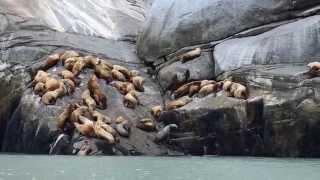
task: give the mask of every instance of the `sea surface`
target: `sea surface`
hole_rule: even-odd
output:
[[[320,180],[320,159],[285,159],[263,158],[246,158],[224,157],[117,157],[113,156],[89,157],[61,156],[44,156],[22,155],[0,155],[0,180]]]

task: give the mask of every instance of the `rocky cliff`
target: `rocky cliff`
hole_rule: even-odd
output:
[[[319,9],[320,1],[284,0],[277,1],[249,0],[238,1],[226,0],[176,0],[130,1],[120,1],[127,5],[121,9],[119,4],[112,5],[119,10],[107,12],[117,24],[117,28],[106,28],[109,35],[116,34],[114,38],[106,36],[100,30],[90,34],[84,30],[76,31],[61,30],[38,15],[27,16],[21,11],[12,11],[12,3],[3,3],[0,16],[0,77],[2,81],[0,101],[0,139],[2,151],[8,152],[46,154],[73,154],[84,141],[89,141],[97,148],[97,153],[121,155],[157,155],[184,154],[201,155],[205,154],[224,155],[274,156],[283,157],[320,157],[319,84],[320,78],[307,75],[307,63],[319,60],[319,28],[320,22]],[[58,113],[73,99],[79,100],[84,84],[80,84],[72,96],[59,99],[55,105],[45,106],[30,88],[33,69],[49,55],[56,52],[62,52],[70,49],[109,60],[110,63],[122,65],[131,70],[138,70],[146,80],[144,93],[139,94],[140,105],[134,110],[124,107],[119,93],[107,84],[100,83],[108,98],[108,108],[102,112],[113,119],[120,115],[130,120],[134,124],[142,118],[151,118],[150,109],[157,105],[163,105],[172,100],[171,92],[181,85],[193,81],[208,79],[220,80],[229,79],[248,87],[249,96],[246,100],[228,97],[223,91],[203,97],[192,97],[192,101],[183,107],[162,112],[156,123],[158,131],[168,124],[177,124],[178,128],[170,133],[169,138],[163,142],[154,142],[155,132],[145,132],[134,126],[130,138],[121,138],[118,144],[110,146],[99,139],[73,135],[62,136],[57,128],[55,119]],[[185,63],[179,60],[182,54],[197,47],[201,47],[201,56]],[[84,80],[88,78],[91,71],[86,69],[79,78]],[[87,18],[79,17],[78,23],[90,23]],[[55,8],[61,7],[49,0],[43,1]],[[110,26],[101,16],[99,23]],[[69,27],[70,23],[64,22],[62,27]],[[73,12],[66,12],[68,19]],[[62,8],[55,12],[63,13]]]

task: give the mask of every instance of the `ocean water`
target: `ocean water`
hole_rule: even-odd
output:
[[[112,156],[90,157],[60,156],[5,155],[0,155],[0,180],[168,180],[263,180],[320,180],[320,159],[285,159],[263,158],[245,158],[223,157],[118,157]]]

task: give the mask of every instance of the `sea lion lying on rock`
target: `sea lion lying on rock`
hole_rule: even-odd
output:
[[[132,83],[135,89],[141,92],[145,91],[144,90],[143,83],[144,85],[144,78],[143,78],[140,76],[135,76],[130,79],[132,79]]]
[[[222,90],[223,83],[221,82],[216,82],[218,83],[208,84],[203,86],[199,91],[199,95],[202,97],[204,97],[212,93],[216,93],[220,91],[221,90]]]
[[[88,106],[89,110],[94,111],[96,108],[96,104],[95,100],[91,97],[90,92],[87,88],[86,90],[84,90],[81,96],[84,103],[85,104]]]
[[[155,106],[151,108],[151,113],[155,118],[159,118],[161,114],[161,113],[163,110],[161,106]]]
[[[47,70],[55,66],[60,60],[60,54],[58,53],[54,53],[56,54],[49,55],[46,60],[45,60],[43,65],[41,65],[39,69],[42,70],[46,71]]]
[[[142,130],[147,131],[155,131],[156,129],[156,127],[152,119],[148,118],[143,118],[145,119],[141,119],[137,124],[136,127]]]
[[[72,123],[77,122],[79,122],[79,117],[81,116],[88,117],[90,113],[89,110],[90,109],[86,106],[79,106],[71,113],[70,118],[70,120]]]
[[[62,130],[64,129],[65,124],[69,119],[71,115],[72,112],[77,108],[76,105],[72,104],[71,104],[66,107],[68,108],[66,108],[62,111],[63,112],[59,114],[56,121],[57,121],[57,127]]]
[[[67,70],[63,70],[59,72],[59,75],[64,79],[69,79],[75,82],[75,77],[73,73],[71,71]]]
[[[36,84],[33,90],[35,94],[40,95],[38,96],[42,96],[45,92],[45,84],[41,82],[40,82]]]
[[[115,142],[115,138],[112,133],[107,130],[111,130],[109,129],[111,128],[108,128],[112,126],[104,126],[107,125],[101,121],[96,121],[98,122],[94,123],[94,131],[97,136],[104,139],[109,144],[114,144]],[[107,127],[107,129],[105,128]],[[112,131],[113,133],[113,130]]]
[[[84,68],[88,66],[89,63],[88,60],[84,59],[83,57],[79,57],[78,59],[74,64],[72,68],[72,72],[75,76],[79,75],[79,74]]]
[[[165,139],[169,136],[172,129],[178,129],[178,126],[175,124],[170,124],[168,125],[167,125],[157,133],[155,138],[155,142],[159,142],[164,140]]]
[[[74,66],[77,62],[79,58],[80,57],[73,57],[66,59],[64,62],[64,67],[68,70],[72,71]]]
[[[117,132],[118,132],[120,136],[127,137],[129,137],[131,129],[131,123],[129,123],[129,121],[125,119],[121,116],[119,116],[116,120],[116,124],[115,128]]]
[[[60,82],[59,88],[58,88],[53,91],[49,91],[44,94],[41,99],[43,103],[47,105],[51,105],[54,104],[59,97],[63,97],[67,92],[67,91],[63,82]]]
[[[103,114],[98,111],[91,111],[91,114],[95,121],[101,121],[108,124],[111,124],[112,122],[111,118],[110,118],[107,116]]]
[[[39,70],[36,74],[32,82],[33,85],[35,85],[40,82],[43,83],[45,83],[47,79],[47,77],[48,79],[50,75],[46,72],[42,70]]]
[[[133,84],[128,82],[117,81],[113,81],[109,84],[112,86],[116,88],[121,94],[126,95],[128,92],[136,90],[135,89],[135,88]]]
[[[173,110],[184,106],[193,100],[191,99],[193,98],[187,97],[189,96],[184,96],[184,97],[177,99],[179,100],[174,100],[167,103],[166,106],[166,110]]]
[[[194,82],[190,82],[181,86],[173,92],[175,98],[179,98],[183,96],[187,95],[191,93],[196,89],[194,88],[200,86],[201,82],[202,81],[192,81]],[[190,87],[193,86],[193,88],[190,92]]]
[[[80,115],[79,118],[79,122],[74,122],[74,125],[77,131],[81,134],[85,136],[91,137],[94,136],[94,125],[93,121],[92,121],[85,117]]]
[[[248,98],[248,94],[247,89],[246,87],[238,83],[233,82],[229,80],[225,80],[223,83],[223,89],[227,94],[227,96],[232,97],[243,99],[247,99]]]
[[[65,60],[70,59],[68,58],[79,57],[80,55],[78,52],[70,50],[67,51],[65,51],[65,52],[61,54],[60,58],[62,62],[65,62]]]
[[[201,56],[201,48],[196,48],[194,49],[179,56],[178,55],[178,60],[179,58],[181,62],[184,63],[199,57]]]
[[[313,62],[311,63],[310,63],[306,66],[309,68],[309,72],[307,73],[309,73],[313,76],[319,76],[320,74],[320,62]]]
[[[124,81],[123,82],[127,81],[127,80],[124,74],[119,71],[115,69],[112,69],[111,72],[113,79],[120,81]]]
[[[104,63],[98,63],[100,64],[96,64],[94,67],[95,73],[98,77],[107,81],[107,82],[111,82],[113,79],[113,77],[111,71],[107,65],[106,67]]]
[[[118,65],[113,65],[113,69],[119,71],[120,72],[124,75],[126,79],[130,79],[131,75],[130,71],[126,68],[122,66]]]
[[[138,102],[139,104],[138,99],[136,95],[136,92],[135,91],[131,91],[127,93],[124,97],[123,102],[126,107],[134,109],[138,104]]]
[[[107,99],[105,95],[103,93],[98,83],[98,79],[97,79],[96,75],[92,75],[89,80],[88,83],[88,88],[90,92],[90,94],[95,100],[98,108],[102,109],[106,109],[107,107]]]

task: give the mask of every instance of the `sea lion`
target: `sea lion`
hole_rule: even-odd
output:
[[[67,59],[64,61],[64,67],[68,70],[72,71],[73,68],[75,64],[79,59],[76,57],[72,57]]]
[[[101,138],[105,139],[108,144],[113,144],[115,143],[115,139],[113,135],[109,132],[104,129],[101,123],[101,121],[96,121],[98,122],[94,123],[94,131],[97,136]]]
[[[45,84],[41,82],[39,82],[35,85],[34,89],[33,89],[35,94],[42,96],[45,92]]]
[[[41,99],[43,103],[47,105],[51,105],[55,103],[57,99],[58,98],[64,96],[66,93],[65,87],[63,83],[61,81],[60,84],[59,88],[58,88],[53,91],[49,91],[44,94]]]
[[[121,72],[128,80],[131,76],[131,72],[126,68],[122,66],[118,65],[113,65],[113,69],[118,71]]]
[[[101,60],[99,58],[89,55],[84,57],[83,57],[84,59],[87,63],[87,67],[94,69],[96,65],[100,64]]]
[[[81,57],[79,57],[77,61],[75,63],[72,68],[72,72],[75,76],[79,75],[79,74],[84,68],[88,66],[88,61]]]
[[[200,84],[200,88],[201,88],[207,85],[211,84],[215,84],[217,82],[213,80],[202,80]]]
[[[75,78],[74,74],[70,71],[65,69],[66,70],[61,70],[59,73],[60,76],[64,79],[69,79],[75,82]]]
[[[231,91],[231,89],[233,82],[229,80],[224,80],[223,83],[223,89],[227,94],[228,97],[232,96]]]
[[[74,92],[75,88],[75,82],[69,79],[62,79],[61,81],[64,83],[66,91],[67,92],[65,93],[70,95]]]
[[[148,118],[143,118],[145,119],[141,119],[137,124],[136,127],[142,130],[147,131],[153,131],[157,128],[156,127],[152,119]]]
[[[101,121],[108,124],[111,124],[112,122],[111,118],[110,118],[107,116],[103,114],[98,111],[91,111],[91,114],[95,121]]]
[[[164,140],[165,139],[169,136],[172,129],[176,129],[179,127],[175,124],[170,124],[168,125],[167,125],[156,134],[155,138],[155,142],[159,142]]]
[[[56,54],[49,55],[46,59],[43,65],[41,65],[40,69],[45,71],[55,66],[60,60],[60,54],[58,53],[54,53]]]
[[[49,74],[46,72],[42,70],[39,70],[35,76],[32,82],[33,85],[35,85],[40,82],[43,83],[45,83],[47,79],[48,77],[49,79]]]
[[[45,92],[52,91],[53,91],[59,88],[60,87],[60,83],[57,79],[50,77],[48,77],[45,81]]]
[[[110,83],[110,85],[116,88],[121,94],[126,95],[128,92],[136,90],[135,89],[135,88],[133,84],[128,82],[114,81]]]
[[[94,111],[96,107],[96,103],[94,99],[91,97],[90,92],[87,88],[86,91],[85,89],[81,96],[84,103],[85,104],[88,106],[89,110]]]
[[[134,109],[138,104],[139,103],[136,95],[135,91],[131,91],[127,93],[124,97],[123,102],[125,106],[129,108],[133,108]]]
[[[66,122],[70,117],[72,112],[76,109],[76,106],[73,104],[71,104],[67,106],[68,107],[64,109],[58,116],[56,120],[57,122],[57,126],[59,129],[63,129]]]
[[[82,123],[76,122],[74,122],[74,125],[78,132],[83,135],[86,136],[90,137],[94,136],[95,132],[94,134],[94,123],[90,120],[87,118],[83,116],[79,116],[79,121]]]
[[[76,122],[80,122],[79,119],[80,116],[88,117],[87,116],[89,113],[89,108],[86,106],[79,106],[81,107],[77,107],[74,111],[73,110],[70,116],[70,120],[72,123]]]
[[[133,84],[135,89],[142,92],[144,91],[144,87],[143,86],[144,82],[144,78],[140,76],[136,76],[132,77],[132,84]]]
[[[161,113],[163,110],[161,106],[159,105],[160,106],[155,106],[151,108],[151,113],[155,118],[159,118],[161,114]]]
[[[248,94],[247,89],[246,87],[238,83],[236,83],[237,86],[234,92],[233,91],[233,96],[237,98],[243,99],[247,99],[248,98]]]
[[[200,96],[203,97],[204,97],[212,93],[215,93],[221,90],[222,88],[222,83],[220,82],[213,84],[208,84],[202,87],[199,91]]]
[[[94,70],[95,70],[95,74],[100,78],[106,80],[107,82],[111,82],[113,79],[112,74],[110,69],[106,68],[103,67],[102,64],[97,64],[99,65],[95,65]]]
[[[194,82],[190,82],[181,86],[177,89],[173,92],[175,93],[173,93],[175,98],[179,98],[188,94],[189,94],[190,87],[193,86],[200,86],[201,82],[202,81],[192,81]]]
[[[193,100],[189,97],[187,96],[183,96],[185,97],[180,98],[177,100],[171,101],[166,104],[166,110],[173,110],[184,106]]]
[[[119,71],[115,69],[112,69],[111,72],[113,79],[114,79],[125,82],[126,80],[127,82],[127,80],[124,74]]]
[[[70,50],[66,51],[65,52],[61,54],[60,59],[63,61],[61,62],[65,62],[65,60],[69,59],[67,58],[79,57],[80,55],[78,52]]]
[[[125,119],[121,116],[116,119],[116,123],[117,123],[115,127],[116,131],[118,132],[120,136],[127,137],[129,137],[131,129],[131,125],[128,120]]]
[[[191,85],[189,88],[189,94],[188,92],[189,97],[191,97],[195,94],[199,92],[200,88],[200,86],[198,85]]]
[[[320,62],[313,62],[311,63],[310,63],[306,66],[309,68],[309,72],[307,73],[309,73],[313,76],[319,76],[320,74]]]
[[[106,109],[107,107],[107,98],[103,93],[98,83],[98,79],[97,79],[96,75],[93,74],[90,78],[87,85],[90,92],[90,94],[95,100],[98,108],[102,109]]]
[[[130,77],[140,76],[139,75],[139,71],[135,70],[131,70],[130,73]]]
[[[179,56],[178,55],[178,60],[179,58],[181,62],[184,63],[186,62],[194,59],[201,56],[201,48],[196,48],[194,49]]]

